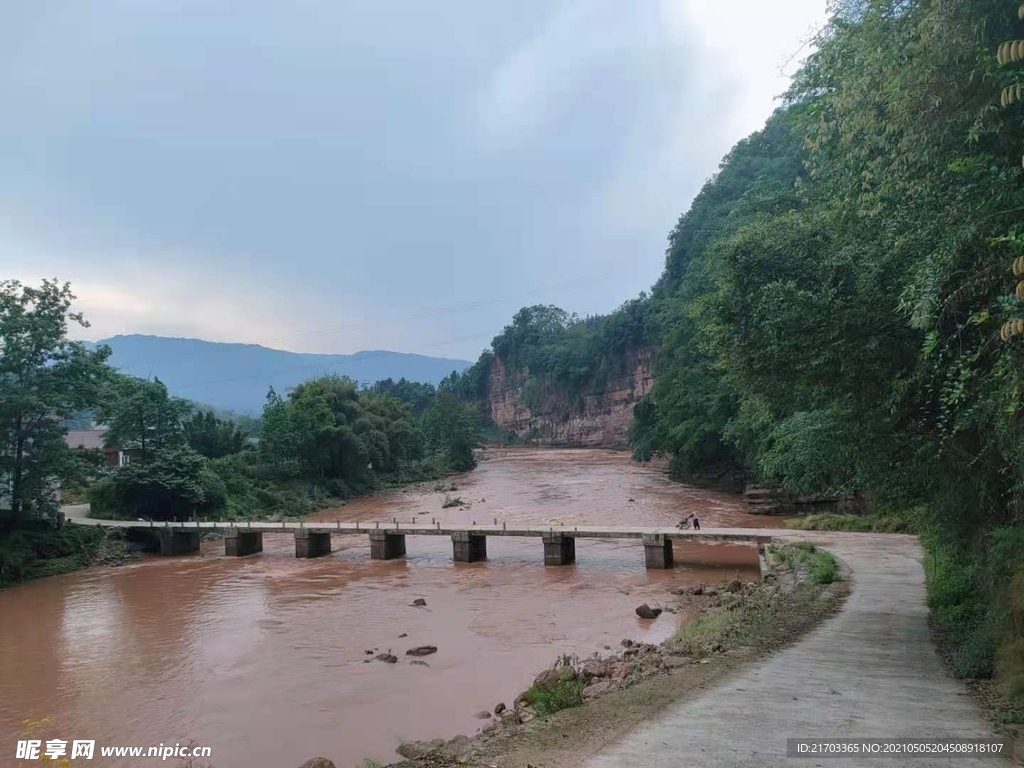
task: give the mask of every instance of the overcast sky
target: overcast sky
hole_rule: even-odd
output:
[[[35,283],[45,275],[71,281],[92,325],[85,338],[143,333],[256,343],[297,351],[346,352],[376,348],[473,359],[522,304],[553,303],[581,314],[606,312],[651,286],[662,269],[667,233],[731,145],[763,124],[825,15],[825,1],[577,0],[348,2],[344,0],[246,1],[34,0],[3,5],[0,15],[0,275]]]

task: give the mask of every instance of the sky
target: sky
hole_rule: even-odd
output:
[[[125,0],[35,0],[7,4],[0,14],[0,278],[35,283],[47,276],[70,281],[91,326],[76,335],[90,340],[134,332],[250,343],[303,352],[345,353],[376,348],[474,360],[521,306],[549,302],[583,315],[608,312],[653,285],[663,268],[667,234],[734,143],[763,125],[826,17],[825,0],[713,2],[709,0],[521,0],[515,3],[317,0],[275,1],[180,0],[167,4]]]

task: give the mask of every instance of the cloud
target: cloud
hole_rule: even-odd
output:
[[[824,17],[824,0],[733,6],[694,0],[624,3],[607,0],[529,0],[499,7],[469,0],[402,5],[303,0],[291,6],[256,0],[241,14],[226,0],[187,0],[174,6],[116,0],[97,6],[42,1],[18,6],[0,29],[0,99],[7,107],[0,138],[0,270],[7,276],[55,275],[73,282],[99,336],[135,331],[256,342],[305,351],[346,352],[372,347],[473,357],[522,303],[553,302],[582,314],[607,311],[653,284],[661,270],[666,233],[733,143],[763,122],[786,83],[776,64],[798,50],[807,31]],[[577,281],[606,273],[613,277],[584,285]]]

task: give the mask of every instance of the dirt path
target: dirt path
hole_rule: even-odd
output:
[[[666,709],[663,716],[598,752],[586,764],[587,768],[760,768],[787,765],[810,767],[816,765],[863,766],[870,768],[910,765],[941,768],[964,765],[964,758],[904,758],[786,759],[786,738],[986,737],[993,735],[963,685],[951,676],[937,654],[927,626],[921,548],[913,536],[785,532],[784,537],[811,540],[838,555],[853,570],[853,591],[841,612],[794,645],[746,669],[706,693]],[[971,759],[972,766],[1008,766],[1013,761],[997,759]]]

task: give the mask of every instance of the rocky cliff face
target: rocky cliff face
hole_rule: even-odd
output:
[[[501,360],[495,360],[491,368],[489,380],[489,402],[491,419],[498,427],[512,432],[521,439],[538,444],[565,447],[625,447],[636,401],[651,390],[653,383],[653,350],[647,349],[632,354],[622,368],[626,373],[610,378],[601,386],[585,388],[581,393],[570,393],[544,379],[533,377],[525,370],[508,370]]]

